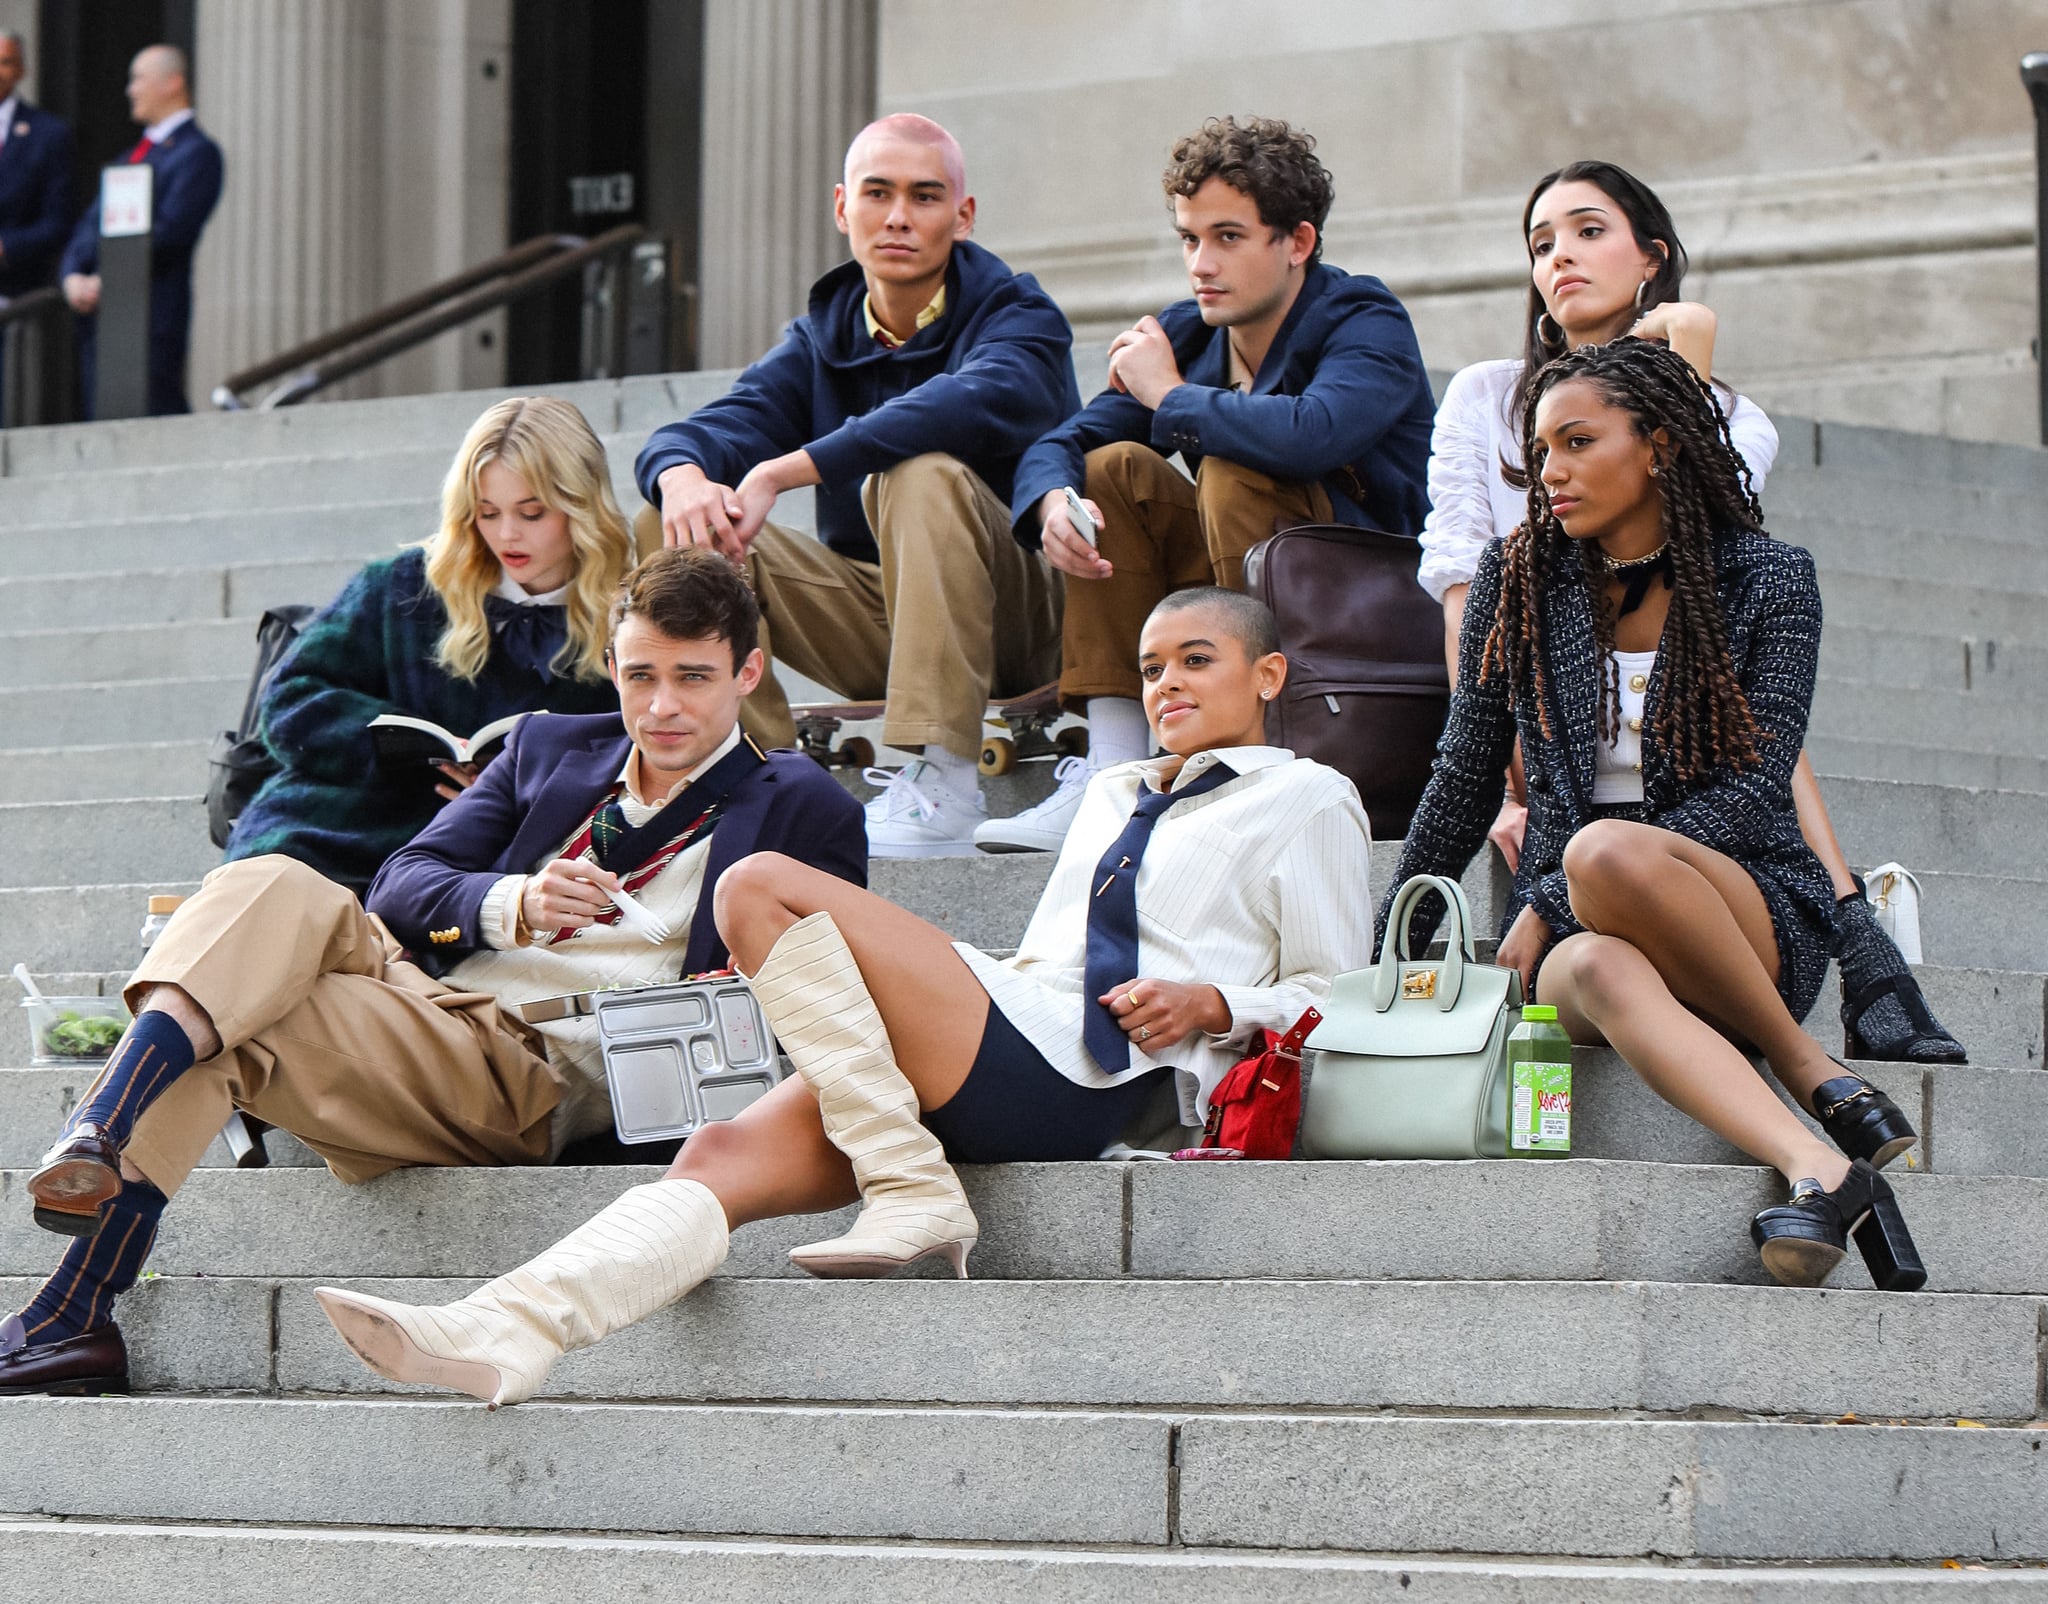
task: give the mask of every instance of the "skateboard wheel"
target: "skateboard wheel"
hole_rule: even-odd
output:
[[[874,764],[876,755],[873,743],[864,737],[855,736],[847,739],[838,749],[836,755],[837,761],[848,768],[863,769]]]
[[[988,776],[999,776],[1010,772],[1015,766],[1015,748],[1013,742],[1006,737],[989,737],[983,744],[978,763],[979,773]]]
[[[1077,725],[1061,730],[1054,738],[1053,744],[1060,757],[1085,757],[1089,750],[1089,733],[1086,727]]]

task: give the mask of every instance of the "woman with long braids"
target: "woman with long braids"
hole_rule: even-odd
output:
[[[1626,334],[1668,342],[1704,378],[1711,378],[1717,322],[1709,307],[1679,299],[1688,260],[1666,207],[1642,181],[1609,162],[1579,161],[1542,177],[1523,210],[1523,236],[1532,267],[1523,357],[1478,363],[1457,373],[1445,391],[1433,434],[1429,478],[1432,509],[1422,533],[1421,583],[1444,604],[1448,657],[1454,677],[1467,590],[1486,542],[1513,530],[1523,517],[1523,496],[1511,476],[1521,465],[1520,423],[1528,385],[1537,368],[1566,351]],[[1916,1062],[1963,1062],[1965,1050],[1934,1018],[1903,956],[1879,923],[1835,836],[1809,761],[1802,752],[1791,782],[1803,836],[1827,870],[1836,901],[1833,946],[1842,980],[1842,1016],[1850,1057]],[[1716,382],[1735,449],[1759,494],[1776,455],[1779,439],[1767,416],[1750,401]],[[1511,797],[1492,833],[1513,868],[1520,845],[1522,806]]]
[[[1809,554],[1768,537],[1715,393],[1683,356],[1663,344],[1627,337],[1574,350],[1531,374],[1521,416],[1522,459],[1530,468],[1524,523],[1485,548],[1471,582],[1450,719],[1394,883],[1417,873],[1459,874],[1483,843],[1519,736],[1531,807],[1500,952],[1580,1044],[1610,1043],[1662,1097],[1792,1182],[1791,1200],[1758,1213],[1751,1228],[1768,1272],[1785,1284],[1820,1285],[1855,1236],[1879,1288],[1913,1290],[1926,1279],[1881,1167],[1913,1143],[1914,1131],[1891,1101],[1837,1064],[1800,1027],[1823,982],[1834,915],[1829,878],[1801,836],[1791,788],[1811,705],[1820,640],[1821,604]],[[1813,1136],[1748,1062],[1736,1042],[1754,1046],[1791,1094],[1816,1111],[1840,1153]],[[1435,910],[1420,915],[1410,940],[1427,935]]]

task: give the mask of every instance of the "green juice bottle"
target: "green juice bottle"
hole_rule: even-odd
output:
[[[1522,1008],[1522,1021],[1510,1033],[1507,1044],[1510,1093],[1508,1133],[1510,1156],[1547,1157],[1569,1156],[1571,1147],[1571,1042],[1566,1032],[1558,1024],[1555,1006],[1529,1005]]]

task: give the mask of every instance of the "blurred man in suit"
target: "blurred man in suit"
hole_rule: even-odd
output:
[[[71,219],[70,180],[74,140],[65,121],[29,103],[18,91],[26,69],[25,43],[20,33],[0,30],[0,303],[49,283]],[[0,342],[0,359],[4,359],[4,342]],[[0,366],[0,383],[4,383],[4,366]]]
[[[145,130],[141,139],[120,160],[150,166],[154,172],[148,398],[150,416],[190,412],[184,389],[192,305],[192,260],[200,235],[220,198],[225,168],[220,148],[201,131],[194,119],[186,54],[171,45],[153,45],[134,57],[126,90],[133,120]],[[80,318],[81,389],[87,417],[94,416],[95,315],[99,304],[99,207],[96,198],[75,228],[61,263],[64,297]]]

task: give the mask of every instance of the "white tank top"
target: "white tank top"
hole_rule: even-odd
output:
[[[1641,754],[1641,732],[1646,690],[1658,653],[1617,651],[1611,654],[1619,672],[1619,730],[1612,745],[1596,744],[1593,801],[1596,805],[1637,802],[1644,800]]]

